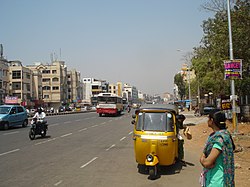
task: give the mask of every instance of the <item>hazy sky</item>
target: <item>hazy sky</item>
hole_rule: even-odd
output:
[[[180,69],[184,61],[183,59],[184,51],[189,52],[195,47],[199,45],[203,32],[201,27],[202,21],[207,19],[210,15],[199,7],[203,0],[178,0],[180,1],[168,0],[0,0],[0,43],[2,43],[4,48],[4,56],[9,60],[19,60],[25,65],[33,64],[35,62],[51,63],[51,53],[54,54],[54,58],[65,61],[68,68],[77,70],[81,72],[81,77],[92,77],[108,81],[110,83],[115,83],[119,81],[135,86],[144,93],[153,94],[161,94],[165,92],[173,93],[174,76]],[[184,50],[178,53],[177,49]]]

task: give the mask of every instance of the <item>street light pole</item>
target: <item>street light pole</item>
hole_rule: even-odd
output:
[[[237,132],[237,128],[236,111],[236,104],[235,87],[234,81],[233,79],[229,80],[231,81],[231,90],[232,106],[232,111],[233,125],[234,131]],[[230,50],[229,48],[230,56],[230,60],[233,60],[234,56],[233,58],[233,48],[232,37],[231,24],[230,7],[230,2],[231,1],[227,0],[227,7],[228,19],[228,23],[229,39],[229,44]]]
[[[191,67],[187,66],[188,74],[188,87],[189,91],[188,89],[189,93],[189,106],[190,110],[192,110],[192,106],[191,97],[191,93],[190,80],[190,68]]]

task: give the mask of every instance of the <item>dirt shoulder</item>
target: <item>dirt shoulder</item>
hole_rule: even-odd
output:
[[[248,187],[250,183],[250,123],[240,123],[238,124],[237,133],[234,133],[232,125],[230,122],[227,122],[228,127],[229,131],[233,134],[233,138],[236,146],[235,155],[234,153],[235,159],[235,178],[236,186],[244,187]],[[207,138],[212,131],[209,127],[208,129],[207,123],[199,123],[201,124],[193,125],[189,126],[191,130],[192,134],[192,140],[189,140],[185,139],[185,149],[192,150],[196,152],[200,155],[202,152],[205,143]]]

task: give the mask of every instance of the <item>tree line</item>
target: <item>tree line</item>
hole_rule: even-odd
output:
[[[202,9],[214,12],[214,17],[204,20],[202,24],[203,31],[203,35],[199,46],[193,48],[191,62],[191,68],[194,70],[196,77],[190,81],[192,97],[197,96],[199,87],[201,97],[202,96],[211,91],[215,97],[219,97],[223,95],[230,95],[231,91],[230,84],[230,80],[224,80],[224,60],[229,60],[229,41],[228,20],[226,2],[225,0],[210,0],[202,5]],[[232,39],[234,59],[242,59],[242,79],[235,80],[235,91],[236,95],[241,96],[249,95],[250,89],[250,4],[249,0],[237,0],[231,4],[230,2]],[[181,99],[188,95],[187,83],[183,81],[183,76],[179,73],[174,76],[174,82],[178,87],[179,95]]]

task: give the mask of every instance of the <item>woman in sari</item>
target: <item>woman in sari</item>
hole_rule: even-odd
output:
[[[200,162],[203,167],[203,171],[201,175],[201,179],[200,180],[201,186],[208,187],[235,187],[234,178],[234,156],[233,152],[235,148],[235,146],[231,136],[227,129],[225,121],[226,121],[225,114],[220,111],[214,111],[209,114],[208,127],[212,128],[213,132],[209,136],[208,138],[202,154],[200,158]]]

